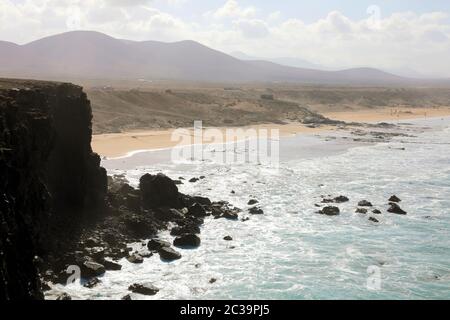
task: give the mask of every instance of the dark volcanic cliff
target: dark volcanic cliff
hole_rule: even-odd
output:
[[[100,167],[100,158],[91,150],[91,122],[92,116],[90,104],[81,88],[70,84],[9,80],[0,80],[0,229],[0,300],[42,298],[36,264],[40,256],[50,251],[56,252],[63,244],[60,240],[66,235],[73,234],[82,222],[91,218],[103,204],[107,186],[106,171]]]
[[[169,230],[174,237],[173,246],[200,246],[200,227],[208,216],[238,221],[238,214],[241,210],[224,201],[214,202],[206,198],[181,194],[173,180],[162,174],[154,175],[146,174],[140,178],[140,189],[135,189],[127,183],[125,177],[116,176],[107,178],[105,169],[100,167],[100,157],[91,151],[91,123],[92,117],[90,104],[81,88],[70,84],[0,79],[0,202],[0,300],[43,299],[43,290],[51,289],[51,285],[57,283],[66,284],[68,279],[67,266],[80,266],[81,277],[93,285],[101,281],[96,278],[107,271],[121,270],[121,265],[107,259],[119,260],[126,257],[132,263],[142,262],[144,258],[158,253],[163,261],[180,259],[181,255],[168,245],[150,241],[147,252],[131,252],[127,244],[154,238],[159,230]]]

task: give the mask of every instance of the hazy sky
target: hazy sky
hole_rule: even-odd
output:
[[[317,0],[311,1],[277,0],[0,0],[0,39],[22,44],[52,34],[74,30],[95,30],[117,37],[138,40],[150,40],[173,41],[191,39],[225,52],[240,51],[257,57],[295,57],[331,67],[368,66],[391,70],[412,69],[427,75],[450,76],[450,0],[395,0],[373,1]]]

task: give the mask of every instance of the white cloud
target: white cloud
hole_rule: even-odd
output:
[[[301,58],[333,67],[368,66],[388,69],[406,67],[412,68],[424,73],[443,74],[450,76],[450,65],[447,60],[450,55],[450,25],[448,21],[449,15],[444,12],[430,12],[422,15],[411,12],[401,12],[378,18],[375,28],[369,17],[360,20],[350,19],[338,11],[331,12],[315,22],[307,23],[299,19],[283,19],[281,13],[262,13],[255,8],[241,5],[236,1],[230,0],[209,14],[207,19],[198,19],[194,22],[154,8],[159,1],[168,4],[181,3],[186,0],[156,0],[152,1],[136,0],[120,6],[119,0],[25,0],[19,3],[8,0],[0,0],[0,40],[23,43],[53,34],[77,29],[96,30],[116,37],[137,40],[149,40],[172,41],[191,39],[225,52],[242,51],[250,55],[273,57],[288,56]]]
[[[281,17],[282,15],[280,11],[273,11],[275,12],[271,12],[268,17],[268,21],[270,22],[274,22],[278,21]]]
[[[271,33],[270,32],[267,25],[264,21],[256,19],[242,19],[238,20],[233,22],[233,23],[244,36],[248,38],[262,38],[267,36]]]
[[[216,18],[250,18],[256,15],[256,8],[251,6],[247,7],[241,7],[237,1],[235,0],[228,0],[225,4],[214,12],[213,16]]]

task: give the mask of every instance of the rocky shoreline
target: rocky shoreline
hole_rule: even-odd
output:
[[[157,254],[164,262],[169,262],[183,258],[176,248],[195,248],[200,246],[200,228],[203,224],[205,218],[211,216],[217,219],[226,219],[238,221],[240,210],[227,202],[213,202],[208,198],[188,196],[179,192],[175,181],[162,174],[153,175],[147,174],[141,177],[138,189],[131,187],[123,177],[109,177],[109,183],[107,197],[107,210],[104,215],[90,225],[85,227],[81,233],[63,253],[56,256],[52,256],[41,266],[44,288],[49,290],[51,284],[66,284],[71,273],[67,273],[71,266],[80,266],[81,276],[86,282],[85,287],[92,288],[101,281],[97,278],[108,271],[116,271],[121,269],[118,259],[126,258],[130,263],[141,264],[145,259]],[[157,290],[149,284],[130,284],[130,291],[142,294],[157,294]],[[166,229],[175,237],[173,244],[157,239],[157,233]],[[143,247],[138,250],[133,250],[127,245],[137,242],[141,243]],[[70,299],[68,295],[63,293],[57,299]]]
[[[122,177],[107,177],[106,170],[100,166],[100,157],[91,150],[92,129],[92,112],[90,103],[81,87],[72,84],[23,80],[0,79],[0,172],[2,179],[0,186],[0,223],[2,230],[0,237],[0,300],[19,300],[42,299],[52,283],[66,283],[72,272],[79,270],[89,289],[100,283],[98,276],[109,270],[121,270],[117,260],[126,257],[130,262],[141,263],[147,257],[158,253],[163,260],[178,259],[182,257],[170,244],[156,241],[146,242],[144,250],[131,252],[127,245],[133,242],[155,238],[159,231],[169,229],[176,237],[173,247],[196,247],[200,245],[199,233],[205,217],[210,216],[238,221],[239,210],[226,202],[213,202],[207,198],[187,196],[178,192],[177,183],[164,175],[145,175],[141,177],[139,189],[132,188]],[[130,284],[132,290],[143,290],[141,286]],[[63,294],[58,299],[67,301],[71,296]]]

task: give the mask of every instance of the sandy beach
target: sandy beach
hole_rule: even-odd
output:
[[[192,139],[172,140],[173,134],[176,129],[168,129],[164,130],[157,130],[133,131],[118,133],[94,135],[92,139],[92,149],[103,157],[111,158],[124,156],[131,152],[141,150],[151,150],[160,149],[189,144]],[[438,108],[384,108],[353,111],[327,112],[322,114],[331,119],[349,122],[370,122],[393,121],[401,121],[409,119],[426,118],[450,116],[450,107],[442,107]],[[297,123],[279,124],[264,124],[239,127],[245,130],[250,129],[267,129],[270,134],[270,129],[279,129],[279,136],[286,136],[307,133],[312,133],[324,130],[334,129],[336,127],[324,126],[317,128],[311,128],[296,122]],[[203,138],[203,143],[219,143],[224,141],[215,139],[214,142]],[[194,134],[192,127],[184,130],[192,138]],[[226,137],[226,128],[214,128],[221,131],[226,142]]]

